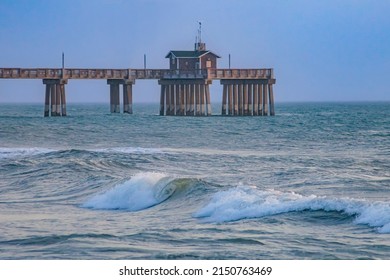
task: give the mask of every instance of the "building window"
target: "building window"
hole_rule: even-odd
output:
[[[172,64],[175,64],[176,60],[176,59],[172,57]]]
[[[206,66],[207,68],[211,68],[212,66],[211,60],[207,60],[206,62]]]

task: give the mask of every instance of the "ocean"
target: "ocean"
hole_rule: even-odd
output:
[[[68,104],[68,116],[43,118],[43,104],[0,104],[0,259],[190,259],[296,259],[390,259],[390,102],[385,102],[339,103],[277,103],[275,117],[228,117],[218,115],[221,110],[218,104],[213,104],[214,115],[210,117],[158,116],[159,104],[134,104],[134,115],[109,114],[109,104]]]

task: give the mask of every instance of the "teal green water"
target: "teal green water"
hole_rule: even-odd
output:
[[[20,105],[0,104],[0,259],[390,259],[390,103],[276,103],[276,117],[178,117],[158,116],[158,104],[134,104],[134,115],[110,114],[107,104],[68,104],[68,117],[43,118],[43,105]],[[220,107],[213,105],[213,111],[219,113]]]

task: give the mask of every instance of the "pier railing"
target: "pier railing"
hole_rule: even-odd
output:
[[[9,79],[129,79],[133,80],[138,79],[206,79],[210,80],[227,79],[274,79],[273,69],[207,69],[185,70],[153,69],[71,69],[67,68],[63,69],[59,68],[0,68],[0,78]]]

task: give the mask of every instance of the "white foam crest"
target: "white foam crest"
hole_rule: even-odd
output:
[[[0,148],[0,159],[12,158],[19,157],[33,156],[35,155],[49,153],[55,151],[55,150],[44,148],[39,148],[36,147],[32,148]]]
[[[100,193],[92,197],[81,206],[86,208],[99,209],[119,209],[133,211],[145,209],[160,203],[168,198],[174,192],[174,188],[171,186],[167,186],[173,179],[161,173],[141,173],[136,175],[129,180],[121,184],[117,185],[111,189],[102,193]]]
[[[112,148],[105,148],[88,150],[93,152],[110,153],[116,153],[135,154],[151,154],[164,153],[163,149],[153,148],[131,147],[114,147]]]
[[[339,211],[355,217],[355,223],[360,224],[365,224],[377,228],[379,233],[390,233],[390,204],[383,202],[368,202],[364,200],[360,200],[348,198],[340,198],[340,199],[324,197],[320,197],[313,195],[306,196],[291,192],[282,192],[274,190],[262,190],[256,187],[243,186],[239,186],[234,188],[216,193],[208,204],[194,214],[194,217],[201,218],[208,222],[225,222],[251,218],[257,218],[285,213],[309,210]]]

